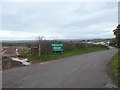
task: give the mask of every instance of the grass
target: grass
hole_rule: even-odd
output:
[[[111,68],[112,66],[112,73],[116,79],[116,81],[119,87],[120,85],[120,57],[119,59],[120,55],[120,50],[112,59]]]
[[[87,49],[74,50],[70,51],[66,51],[62,53],[52,53],[52,54],[37,56],[39,55],[32,55],[29,53],[21,53],[30,60],[38,61],[43,62],[41,61],[55,60],[61,58],[72,56],[86,53],[97,51],[106,50],[106,48],[85,48]]]

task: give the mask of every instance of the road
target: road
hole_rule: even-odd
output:
[[[107,50],[103,51],[95,52],[79,55],[61,59],[39,63],[34,65],[17,68],[15,68],[8,70],[3,71],[3,85],[2,83],[3,88],[107,88],[116,87],[116,86],[112,81],[107,72],[107,70],[106,66],[109,62],[113,56],[117,51],[117,49],[110,49],[112,50]]]

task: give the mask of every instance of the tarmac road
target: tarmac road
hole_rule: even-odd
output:
[[[116,87],[109,76],[107,72],[106,64],[108,64],[112,57],[117,51],[117,49],[111,49],[109,50],[95,52],[79,55],[61,59],[45,62],[29,66],[17,68],[15,68],[8,70],[4,70],[3,73],[3,85],[2,83],[3,88],[109,88],[113,87],[116,88]]]

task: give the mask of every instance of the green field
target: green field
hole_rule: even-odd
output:
[[[120,55],[120,51],[113,57],[111,65],[112,69],[112,73],[114,76],[118,85],[120,86],[120,57],[119,59]]]
[[[106,48],[83,48],[85,49],[76,50],[68,51],[61,53],[52,53],[52,54],[37,56],[39,55],[32,55],[29,53],[21,53],[30,60],[33,61],[38,61],[43,62],[41,61],[55,60],[61,58],[72,56],[86,53],[97,51],[106,50]]]

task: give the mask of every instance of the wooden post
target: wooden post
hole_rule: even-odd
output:
[[[43,36],[39,37],[41,36],[38,37],[39,49],[39,57],[41,54],[41,42],[43,38]]]

